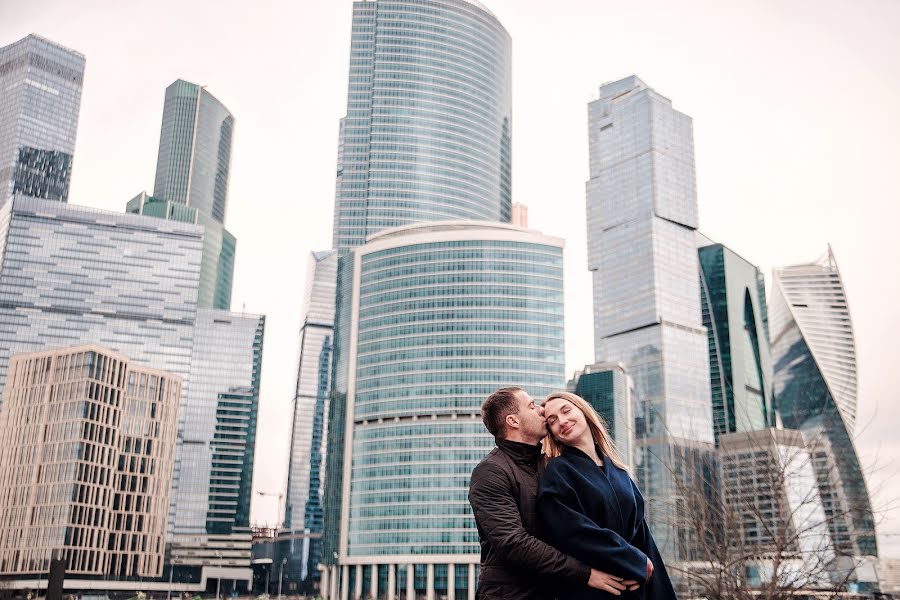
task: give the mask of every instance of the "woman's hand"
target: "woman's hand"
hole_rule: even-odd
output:
[[[624,580],[620,577],[615,576],[595,569],[591,569],[588,585],[593,588],[602,590],[615,595],[621,595],[621,591],[628,589],[629,590],[637,589],[638,585],[634,580]]]
[[[647,580],[649,581],[652,576],[654,568],[652,562],[648,557],[647,562]]]

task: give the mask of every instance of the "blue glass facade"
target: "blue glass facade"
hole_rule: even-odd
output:
[[[605,423],[608,431],[613,440],[620,455],[629,466],[633,461],[634,435],[633,381],[622,364],[606,363],[585,366],[584,370],[576,372],[575,377],[567,384],[567,389],[588,401]]]
[[[402,556],[419,555],[424,562],[478,561],[478,536],[467,500],[469,473],[494,444],[480,420],[480,406],[486,396],[499,387],[519,383],[537,398],[563,386],[564,378],[562,241],[506,225],[456,223],[402,227],[375,237],[354,253],[356,274],[353,297],[350,372],[345,464],[351,468],[344,481],[341,562],[391,562]]]
[[[703,322],[708,334],[710,374],[714,431],[716,438],[725,433],[756,431],[776,426],[773,396],[773,378],[767,325],[768,317],[763,274],[757,268],[721,244],[710,244],[699,247],[701,303]]]
[[[380,0],[378,2],[354,2],[347,112],[342,124],[333,247],[340,249],[363,244],[368,236],[386,228],[417,222],[450,219],[509,221],[511,213],[510,160],[511,94],[511,40],[495,16],[466,0]]]
[[[420,222],[453,219],[509,222],[511,215],[511,39],[496,17],[480,4],[463,0],[354,1],[346,117],[341,120],[337,162],[333,246],[340,253],[337,280],[332,388],[329,409],[325,476],[323,557],[329,562],[338,551],[347,395],[353,276],[353,260],[349,252],[383,229]]]

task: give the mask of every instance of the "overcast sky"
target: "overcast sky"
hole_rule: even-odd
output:
[[[567,371],[592,362],[591,295],[585,248],[584,183],[588,176],[587,107],[600,84],[634,73],[693,118],[701,230],[759,266],[770,278],[772,267],[817,259],[831,242],[847,289],[856,336],[860,376],[857,445],[866,463],[878,465],[868,483],[875,496],[882,556],[900,557],[900,395],[895,381],[900,337],[900,245],[900,4],[894,0],[738,0],[734,1],[484,0],[513,37],[513,197],[530,206],[530,226],[567,239],[566,276]],[[165,87],[178,77],[204,85],[234,113],[236,126],[226,226],[238,237],[233,309],[267,314],[255,489],[275,493],[284,487],[302,289],[308,251],[330,248],[338,120],[344,114],[352,5],[350,0],[288,1],[95,0],[27,2],[0,0],[0,46],[35,32],[86,54],[87,63],[70,203],[120,211],[138,191],[152,191]],[[277,507],[275,498],[255,497],[252,519],[274,524]]]

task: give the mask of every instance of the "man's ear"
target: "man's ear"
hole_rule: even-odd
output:
[[[511,414],[506,417],[505,421],[508,427],[515,428],[519,428],[519,420],[517,414]]]

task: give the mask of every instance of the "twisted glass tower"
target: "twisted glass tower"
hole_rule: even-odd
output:
[[[847,556],[877,555],[874,519],[863,473],[853,442],[857,397],[857,376],[855,344],[847,300],[836,261],[830,247],[827,252],[815,262],[774,269],[770,324],[775,381],[775,396],[785,427],[802,430],[810,443],[820,493],[836,551]]]

